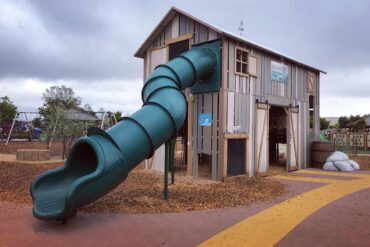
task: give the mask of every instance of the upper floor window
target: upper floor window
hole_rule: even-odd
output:
[[[235,74],[244,75],[244,76],[248,76],[248,50],[244,49],[240,47],[236,47],[235,50]]]

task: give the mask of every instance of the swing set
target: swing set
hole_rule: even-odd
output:
[[[18,111],[20,112],[16,112],[9,130],[6,136],[6,141],[5,146],[7,146],[11,140],[11,136],[15,133],[15,129],[16,130],[28,132],[29,137],[28,139],[32,142],[32,132],[31,127],[34,128],[30,120],[30,115],[35,115],[37,116],[31,119],[40,118],[41,120],[41,114],[38,112],[23,112]],[[102,129],[109,128],[116,124],[117,120],[115,114],[109,111],[105,111],[95,112],[92,111],[87,113],[89,113],[95,116],[98,114],[102,115],[101,119],[100,128]],[[50,148],[55,134],[59,119],[60,119],[59,114],[53,126],[51,137],[48,144],[48,148]],[[78,112],[74,115],[70,113],[68,117],[72,120],[91,121],[81,117]],[[17,122],[20,122],[20,126],[17,126]],[[26,125],[22,124],[26,121]]]
[[[7,134],[6,145],[7,147],[11,139],[11,135],[13,134],[15,127],[18,127],[17,130],[20,131],[24,130],[22,131],[28,132],[29,138],[31,141],[32,139],[32,132],[30,128],[31,126],[30,127],[29,115],[37,115],[40,119],[41,117],[41,116],[39,112],[16,112],[16,113],[13,119],[9,132]],[[16,126],[17,121],[18,122],[20,122],[20,126]],[[21,124],[25,122],[28,124],[24,125],[23,125]]]

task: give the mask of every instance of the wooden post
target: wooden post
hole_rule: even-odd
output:
[[[227,162],[228,154],[227,156],[228,152],[228,139],[224,137],[224,134],[223,137],[223,167],[222,165],[223,170],[222,175],[222,179],[226,179],[227,177]]]
[[[226,127],[227,109],[227,96],[226,98],[227,92],[227,84],[228,74],[227,67],[229,54],[228,53],[228,40],[224,38],[222,40],[222,80],[221,87],[219,93],[218,107],[219,109],[218,122],[219,120],[218,141],[218,170],[218,174],[217,178],[220,182],[224,177],[224,168],[227,162],[227,150],[224,149],[225,145],[224,135]]]

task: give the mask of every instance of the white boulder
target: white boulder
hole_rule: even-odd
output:
[[[360,168],[359,164],[358,163],[354,161],[349,159],[348,155],[342,152],[336,151],[330,155],[326,161],[326,162],[323,167],[324,170],[333,171],[346,171],[344,172],[359,170]]]
[[[327,159],[327,161],[348,161],[349,159],[348,155],[342,152],[336,151],[332,153]]]
[[[324,170],[333,171],[338,171],[338,169],[334,166],[333,162],[329,161],[330,162],[326,162],[323,167]]]
[[[348,161],[352,167],[356,170],[360,170],[360,166],[359,165],[356,161],[350,160]]]
[[[333,162],[335,167],[338,168],[339,171],[343,171],[347,172],[350,171],[354,171],[354,169],[348,161],[335,161]]]

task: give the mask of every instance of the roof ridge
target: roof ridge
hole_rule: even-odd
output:
[[[192,19],[213,30],[231,38],[235,39],[253,46],[267,52],[286,59],[298,64],[299,64],[320,72],[326,74],[324,70],[317,68],[299,60],[299,59],[293,57],[285,54],[269,47],[257,41],[253,40],[253,38],[245,37],[242,36],[218,26],[210,23],[210,22],[194,16],[187,12],[175,6],[171,6],[171,7],[164,16],[161,20],[135,53],[134,56],[144,58],[139,54],[144,47],[147,42],[149,42],[151,37],[155,34],[159,27],[161,27],[161,23],[165,21],[172,14],[170,13],[174,11],[181,14],[186,16],[191,19]]]

